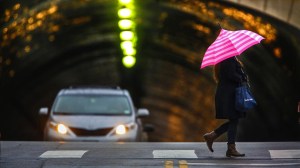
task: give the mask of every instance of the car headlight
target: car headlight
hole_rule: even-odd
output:
[[[61,134],[66,134],[67,132],[67,127],[63,124],[59,124],[55,127],[57,128],[57,132]]]
[[[63,135],[68,133],[68,127],[63,124],[60,123],[50,122],[50,127],[56,131],[60,134],[64,134]]]
[[[121,124],[122,125],[118,125],[116,128],[116,134],[118,135],[122,135],[126,134],[127,130],[126,126]]]
[[[128,124],[121,124],[115,127],[115,134],[119,135],[123,135],[127,133],[129,133],[127,132],[135,128],[136,124],[134,123],[130,123]]]

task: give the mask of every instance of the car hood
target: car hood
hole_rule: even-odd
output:
[[[75,116],[59,115],[55,115],[51,117],[56,123],[60,123],[64,124],[69,127],[83,128],[84,129],[93,130],[101,128],[107,128],[114,127],[120,124],[125,124],[134,122],[134,120],[132,116],[99,116],[95,115],[89,116]]]

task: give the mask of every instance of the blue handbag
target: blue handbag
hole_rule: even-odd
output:
[[[236,97],[235,106],[237,111],[245,112],[254,108],[257,104],[254,98],[251,93],[251,92],[247,83],[245,83],[240,86],[236,88]]]

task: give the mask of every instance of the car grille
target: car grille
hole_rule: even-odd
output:
[[[113,128],[106,128],[102,129],[90,130],[78,128],[70,127],[71,130],[78,136],[104,136],[108,134]]]

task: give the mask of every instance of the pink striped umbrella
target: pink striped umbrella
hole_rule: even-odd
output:
[[[260,43],[260,41],[265,38],[253,32],[246,30],[230,31],[223,29],[221,29],[221,31],[219,35],[215,41],[211,44],[205,53],[205,54],[202,61],[201,68],[201,69],[207,66],[212,65],[218,64],[220,62],[228,58],[239,55],[244,51],[250,47],[256,44]]]

